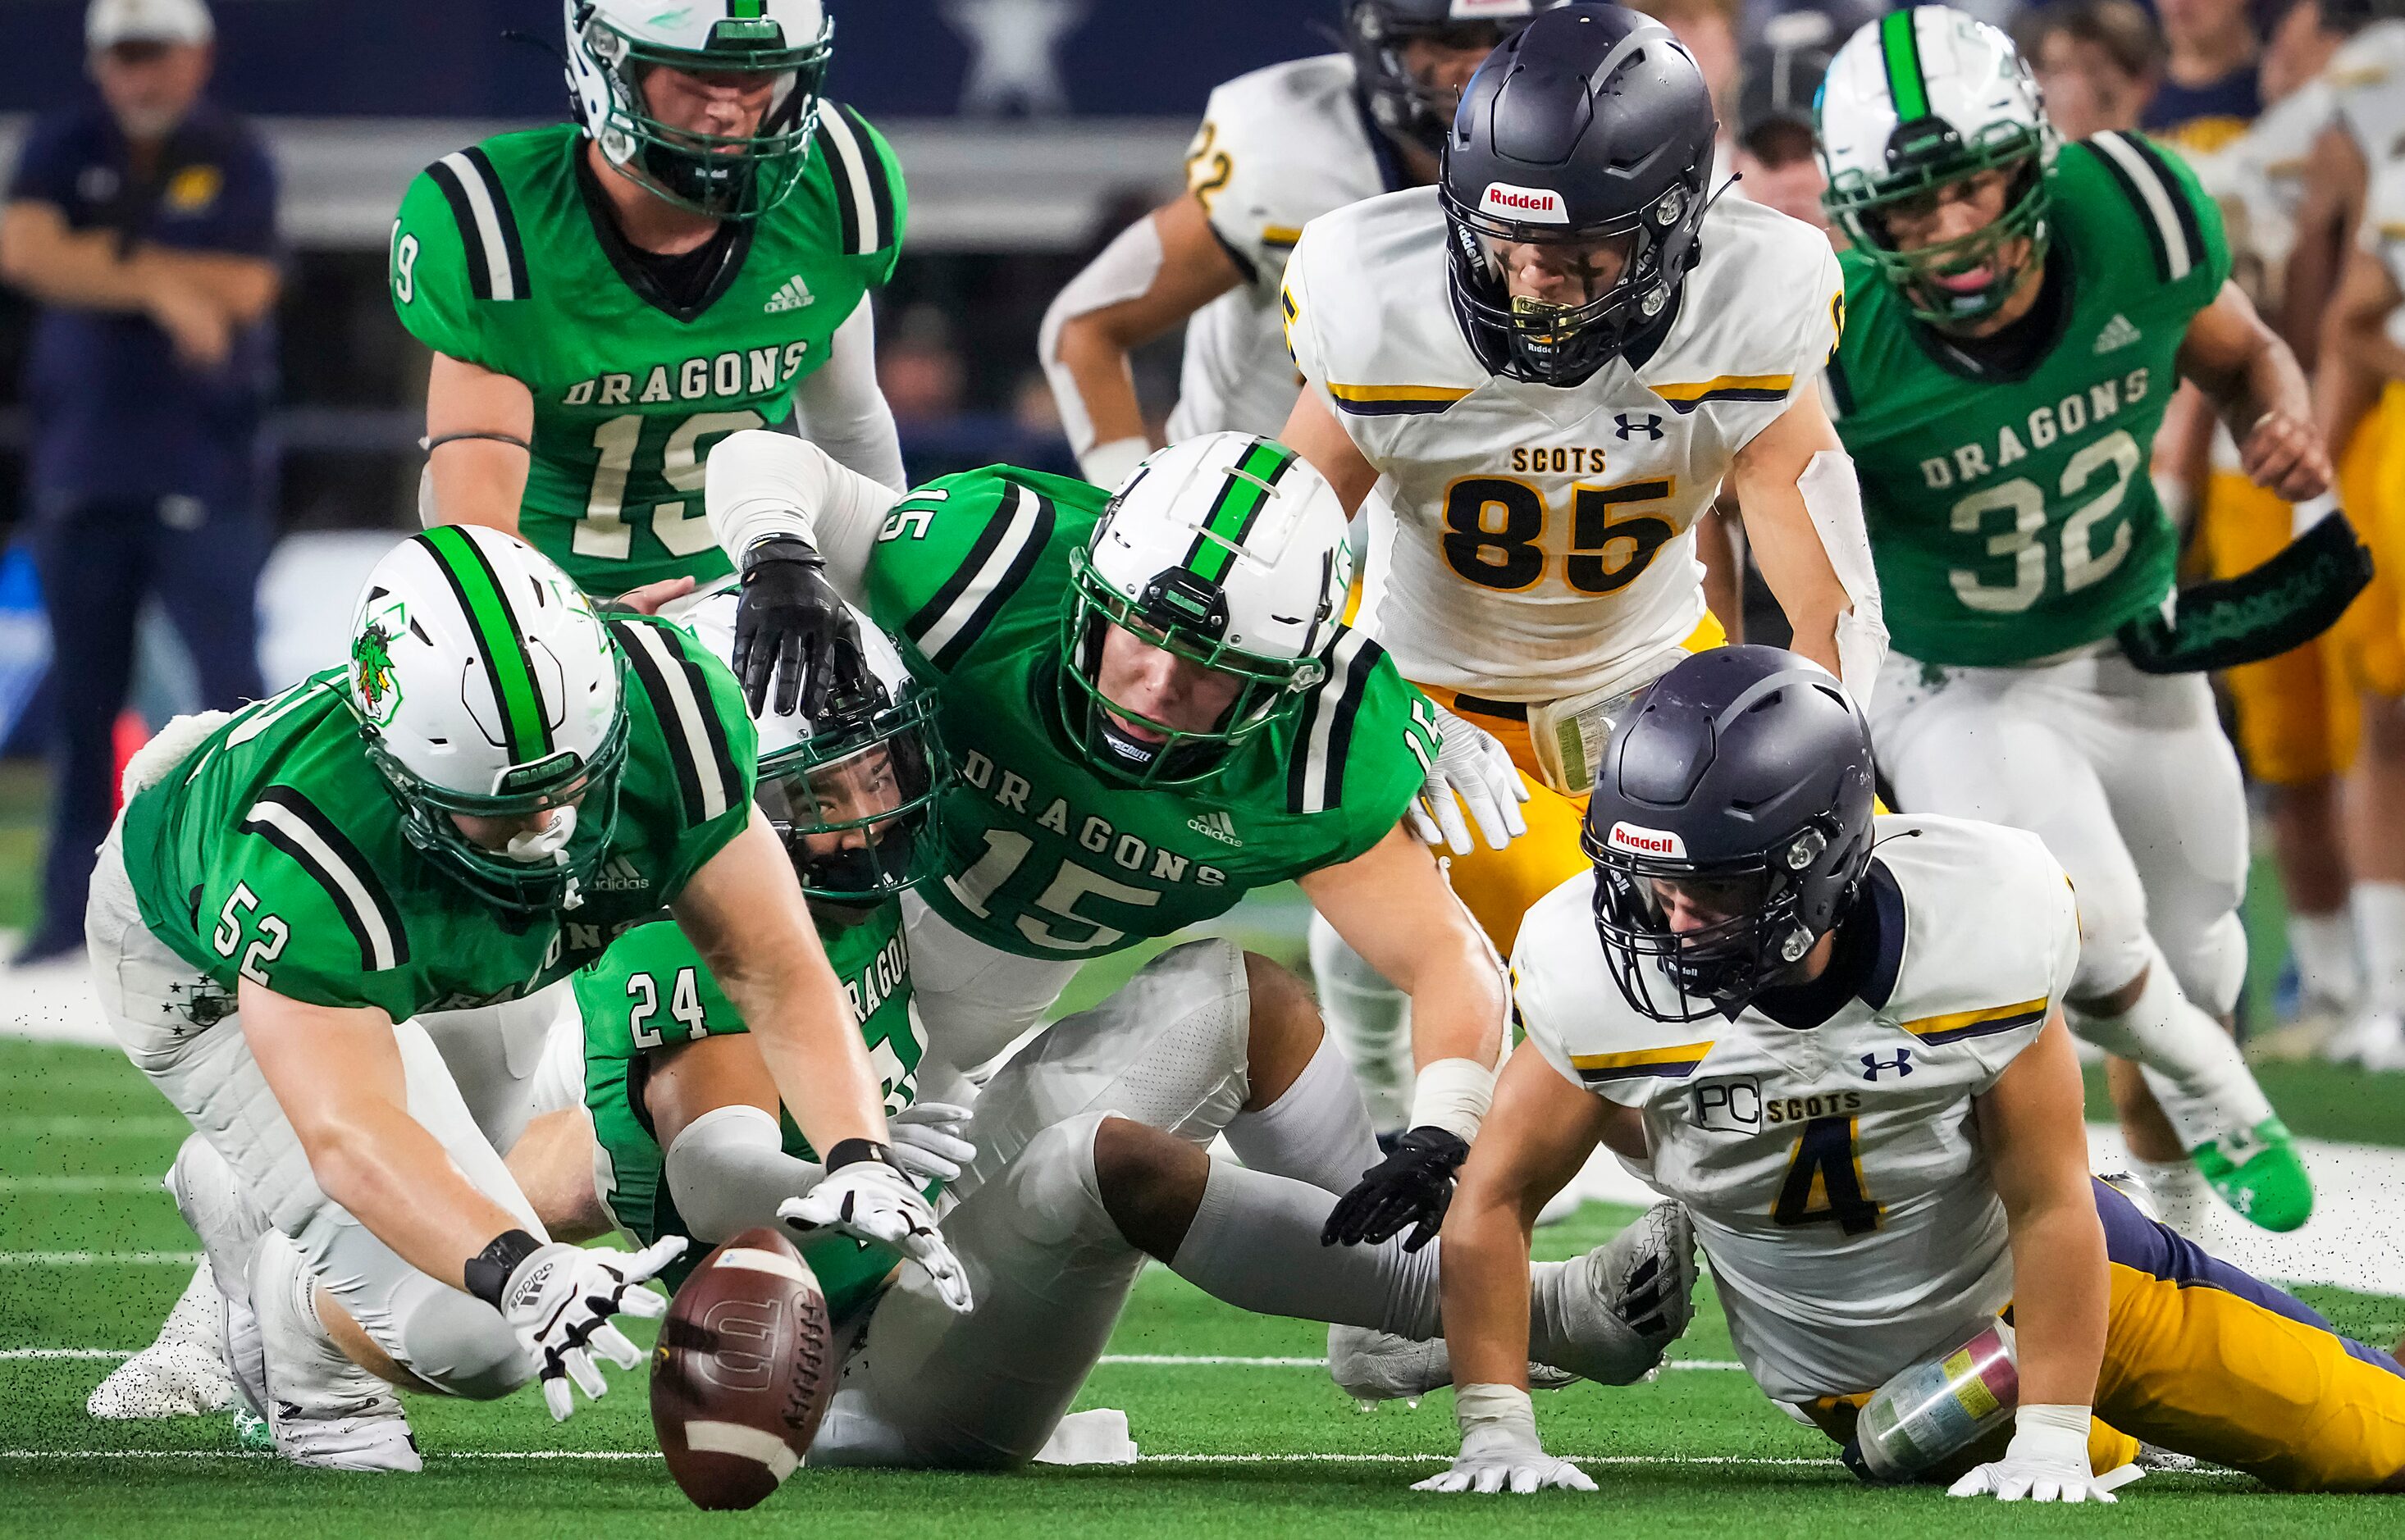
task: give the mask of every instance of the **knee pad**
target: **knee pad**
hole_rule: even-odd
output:
[[[1116,1113],[1097,1109],[1052,1125],[1031,1140],[1002,1178],[1003,1194],[1007,1194],[1018,1229],[1028,1239],[1045,1246],[1074,1248],[1076,1254],[1100,1250],[1120,1257],[1133,1250],[1119,1233],[1104,1202],[1094,1152],[1099,1125]]]
[[[485,1302],[420,1275],[402,1286],[403,1296],[393,1301],[399,1361],[414,1374],[440,1392],[470,1400],[497,1400],[513,1393],[533,1379],[537,1365],[501,1315]]]

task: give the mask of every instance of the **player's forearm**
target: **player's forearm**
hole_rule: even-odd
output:
[[[887,1141],[882,1085],[870,1063],[848,998],[822,953],[810,958],[794,958],[771,978],[731,978],[720,972],[718,980],[749,1026],[781,1101],[812,1148],[824,1153],[848,1138]]]
[[[1707,605],[1722,625],[1731,645],[1743,643],[1743,557],[1739,541],[1739,516],[1733,500],[1724,496],[1717,505],[1699,519],[1695,526],[1697,556],[1705,567],[1703,584]]]
[[[1888,648],[1881,599],[1854,466],[1838,442],[1816,395],[1807,395],[1737,454],[1731,473],[1752,555],[1793,629],[1792,650],[1830,669],[1865,706]]]
[[[413,1267],[455,1288],[464,1288],[464,1263],[506,1231],[524,1228],[524,1223],[471,1183],[430,1133],[402,1109],[379,1098],[363,1096],[336,1114],[296,1124],[314,1180],[322,1191]]]
[[[70,232],[55,213],[16,204],[0,220],[0,278],[41,303],[124,312],[143,312],[149,306],[151,285],[138,267],[119,258],[117,242],[106,234]]]
[[[2010,1218],[2015,1281],[2014,1317],[2021,1401],[2035,1405],[2092,1405],[2104,1350],[2109,1309],[2109,1274],[2103,1231],[2092,1202],[2084,1190]]]
[[[749,430],[730,435],[714,449],[708,461],[705,497],[712,534],[739,565],[744,553],[761,539],[791,535],[807,540],[824,561],[826,580],[847,598],[858,603],[864,591],[866,567],[887,513],[903,495],[837,463],[820,447],[779,433]]]
[[[1456,1385],[1491,1384],[1526,1388],[1526,1355],[1529,1329],[1529,1234],[1511,1196],[1466,1180],[1447,1212],[1442,1235],[1441,1299],[1446,1343]]]
[[[280,275],[275,264],[263,259],[222,253],[198,252],[151,246],[143,248],[137,259],[146,267],[178,278],[211,297],[236,325],[255,322],[274,307],[280,292]]]

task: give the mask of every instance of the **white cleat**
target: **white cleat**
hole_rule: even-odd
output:
[[[2371,1025],[2360,1043],[2359,1060],[2365,1069],[2379,1072],[2405,1072],[2405,1022],[2393,1013],[2376,1013],[2361,1018]]]
[[[1347,1325],[1331,1325],[1329,1330],[1328,1361],[1329,1376],[1367,1411],[1377,1402],[1400,1399],[1412,1406],[1433,1390],[1454,1383],[1447,1346],[1442,1337],[1420,1341],[1378,1330]],[[1555,1390],[1571,1383],[1577,1376],[1533,1361],[1526,1365],[1531,1390]]]
[[[409,1425],[391,1386],[350,1362],[326,1333],[314,1304],[315,1282],[292,1242],[278,1231],[262,1236],[251,1267],[252,1295],[264,1361],[264,1408],[276,1452],[299,1464],[356,1471],[416,1472],[423,1468]]]
[[[2365,1010],[2322,1042],[2320,1056],[2330,1062],[2363,1064],[2368,1068],[2387,1067],[2405,1068],[2405,1062],[2391,1066],[2373,1064],[2374,1058],[2405,1058],[2405,1027],[2395,1013]]]
[[[87,1413],[97,1420],[146,1421],[215,1414],[234,1405],[238,1393],[222,1355],[221,1341],[225,1306],[209,1262],[202,1262],[152,1344],[114,1369],[88,1397]]]

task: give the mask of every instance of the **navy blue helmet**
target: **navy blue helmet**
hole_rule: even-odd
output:
[[[1632,1008],[1658,1021],[1690,1021],[1740,1008],[1761,991],[1783,983],[1847,911],[1866,870],[1873,842],[1874,762],[1868,729],[1860,709],[1827,671],[1790,651],[1764,646],[1734,646],[1695,653],[1657,681],[1613,737],[1598,768],[1582,842],[1596,869],[1594,917],[1610,972]]]
[[[1451,47],[1489,49],[1526,23],[1532,12],[1552,0],[1345,0],[1343,18],[1343,42],[1355,65],[1356,76],[1378,126],[1394,139],[1419,145],[1432,154],[1440,151],[1455,107],[1450,92],[1436,89],[1407,66],[1404,47],[1414,38],[1431,39]]]
[[[1553,385],[1576,385],[1671,316],[1679,287],[1699,255],[1698,234],[1708,200],[1718,119],[1699,66],[1667,27],[1622,6],[1570,4],[1545,10],[1492,51],[1463,93],[1442,159],[1441,195],[1449,221],[1449,285],[1456,315],[1470,345],[1491,371]],[[1589,275],[1582,299],[1572,303],[1511,295],[1497,245],[1534,243],[1575,248]]]

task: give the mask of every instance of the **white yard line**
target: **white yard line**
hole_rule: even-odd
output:
[[[167,1190],[159,1176],[17,1176],[0,1174],[0,1194],[20,1193],[52,1194],[119,1193],[146,1192],[163,1195]]]
[[[88,1114],[69,1114],[9,1119],[0,1125],[0,1136],[58,1136],[97,1138],[150,1138],[190,1134],[192,1126],[180,1116],[150,1114],[108,1115]]]
[[[120,1350],[64,1348],[0,1348],[0,1361],[121,1361],[132,1356],[131,1351]]]
[[[204,1254],[196,1252],[144,1251],[107,1252],[72,1251],[30,1251],[26,1252],[0,1252],[0,1267],[152,1266],[196,1266]]]

